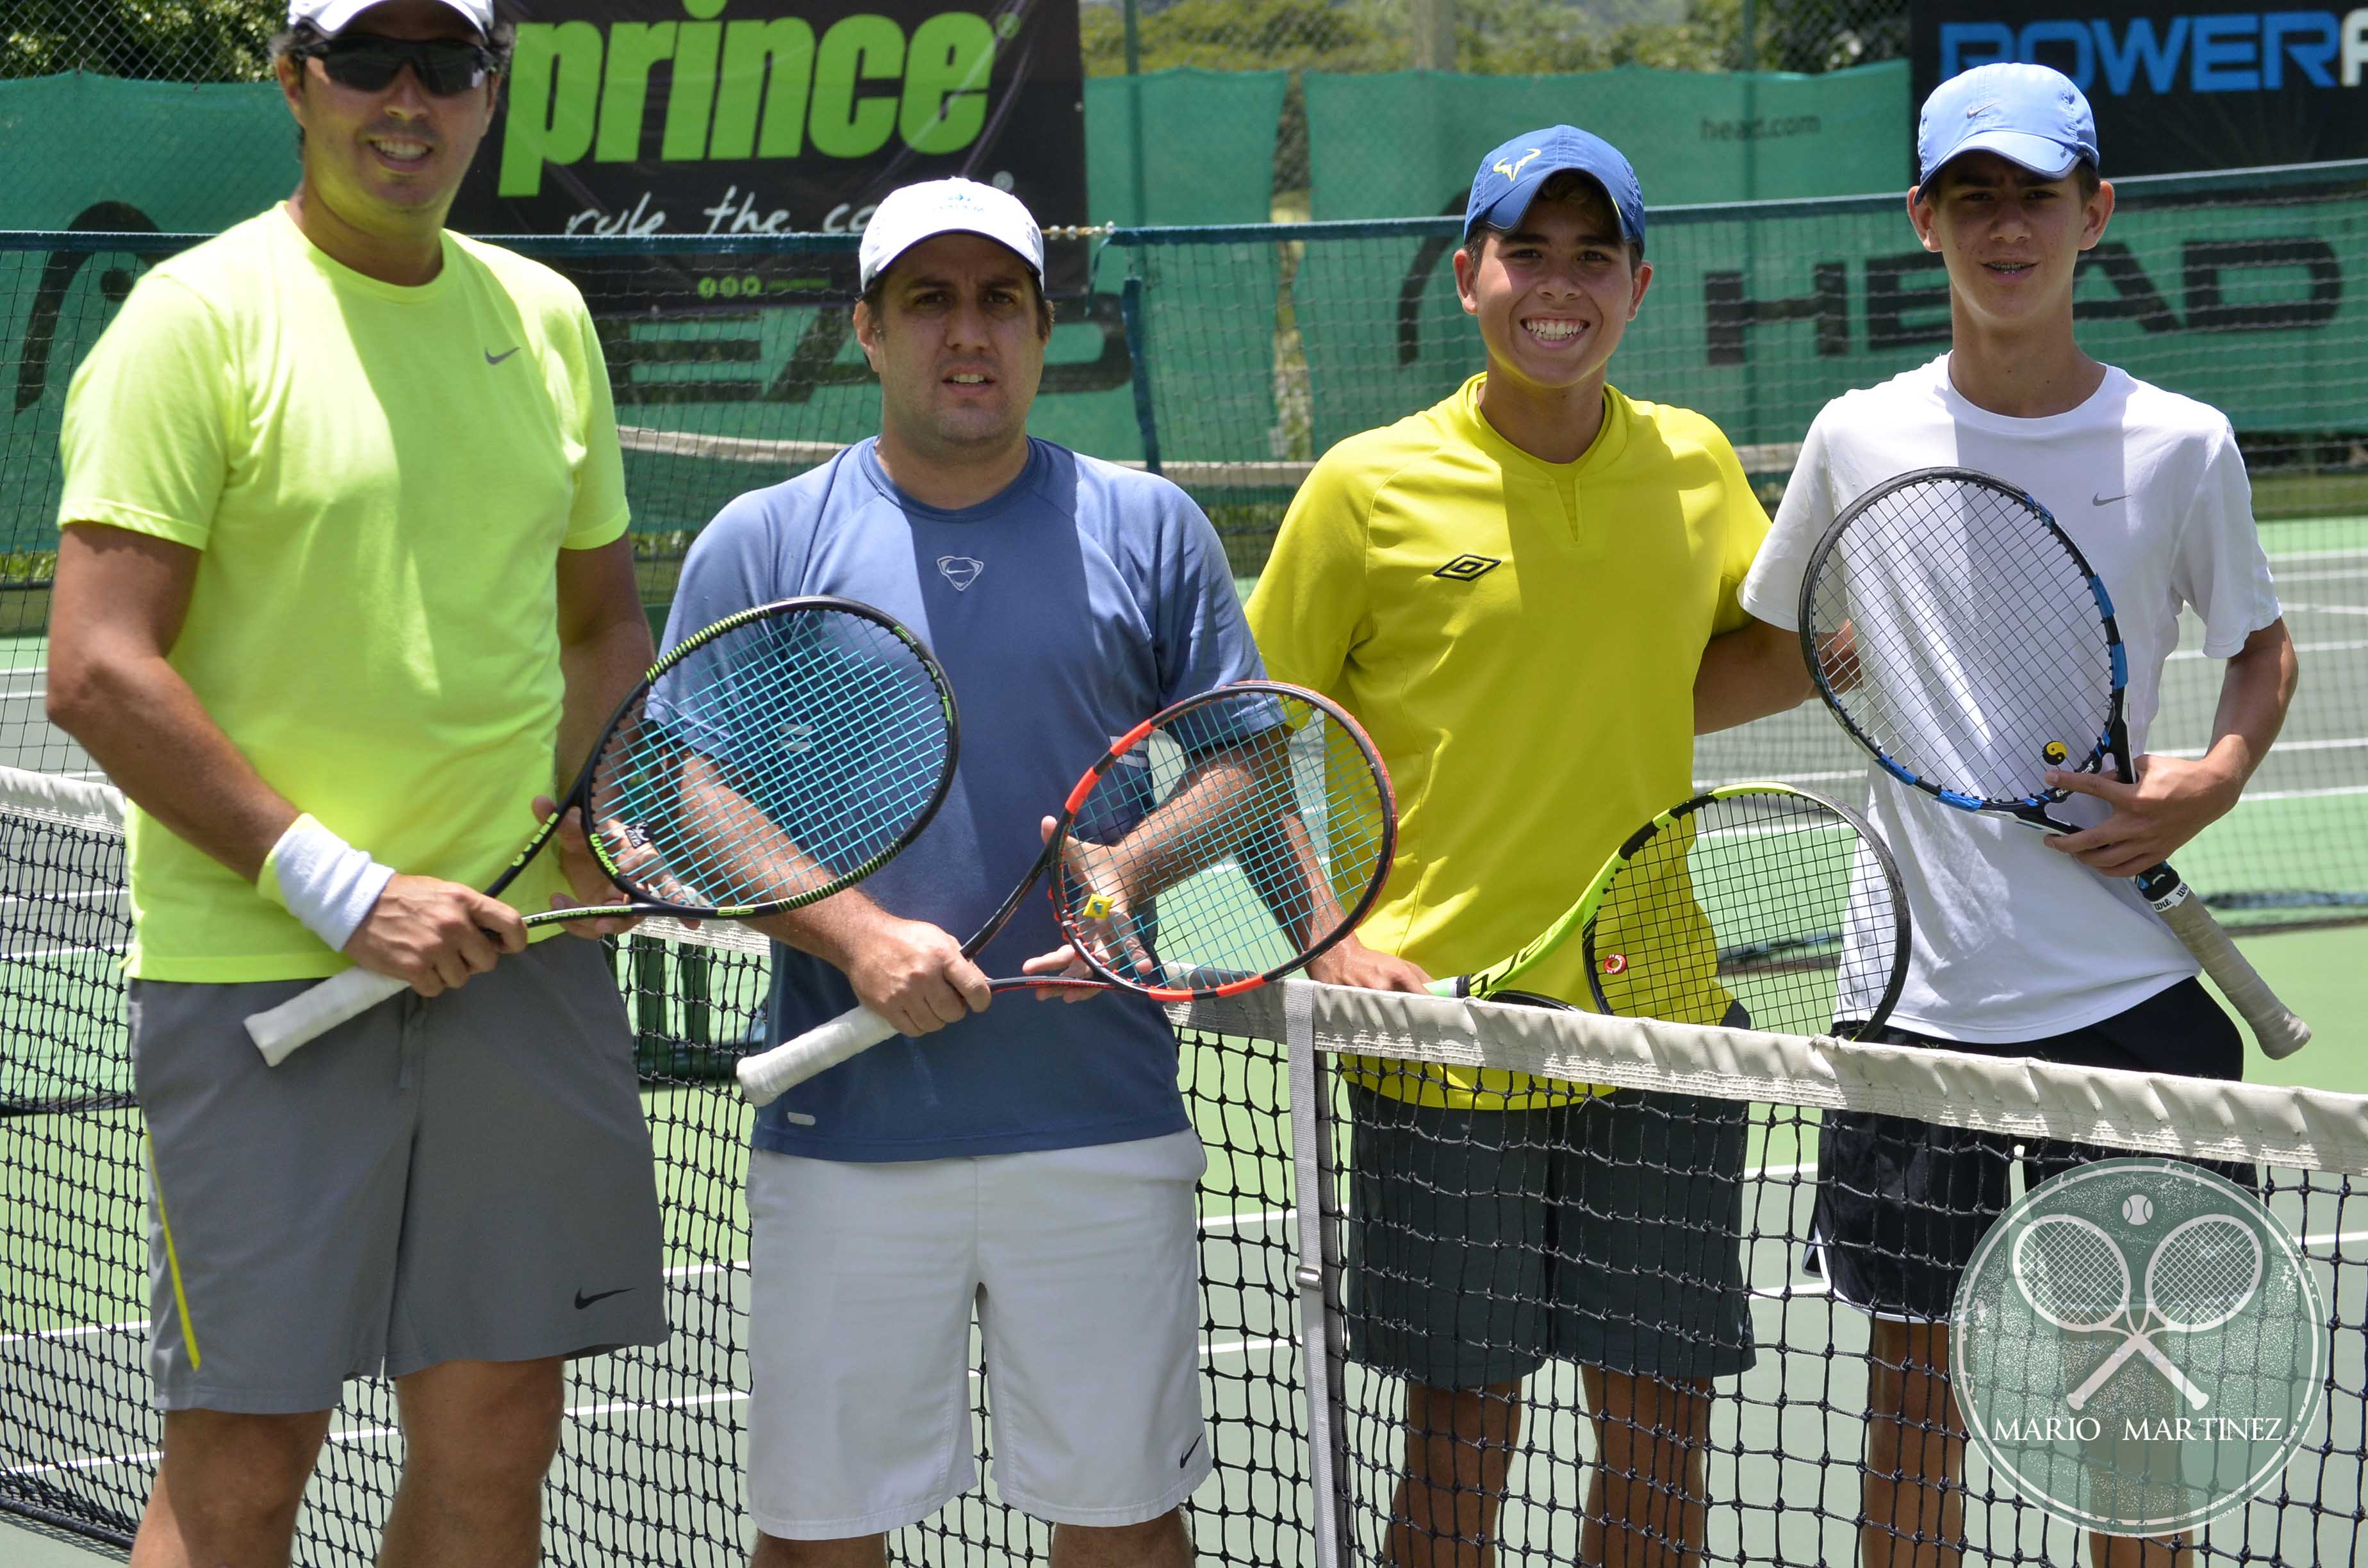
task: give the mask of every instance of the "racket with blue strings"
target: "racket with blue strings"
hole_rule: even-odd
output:
[[[757,607],[708,626],[666,651],[614,713],[566,797],[485,891],[497,897],[550,842],[570,810],[580,810],[593,857],[625,902],[533,912],[523,918],[529,928],[584,918],[660,915],[690,920],[754,918],[798,908],[848,887],[891,859],[918,835],[946,796],[957,760],[958,727],[951,690],[935,660],[906,628],[881,611],[850,600],[814,596]],[[247,1019],[248,1031],[269,1063],[408,987],[401,980],[356,967]]]

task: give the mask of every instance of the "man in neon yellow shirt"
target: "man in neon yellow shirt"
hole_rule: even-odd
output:
[[[1606,366],[1650,284],[1641,192],[1626,159],[1598,137],[1564,125],[1515,139],[1480,162],[1454,271],[1487,352],[1487,368],[1439,405],[1326,453],[1295,499],[1247,608],[1270,674],[1331,693],[1363,721],[1390,765],[1402,811],[1398,861],[1381,904],[1358,935],[1313,966],[1316,979],[1407,992],[1513,951],[1562,912],[1629,831],[1691,792],[1691,735],[1793,705],[1807,694],[1796,651],[1743,614],[1736,597],[1768,523],[1728,443],[1707,418],[1628,398],[1606,384]],[[1527,1374],[1556,1357],[1579,1361],[1599,1441],[1580,1552],[1588,1562],[1637,1562],[1701,1549],[1710,1381],[1748,1368],[1753,1354],[1738,1249],[1743,1121],[1732,1108],[1691,1097],[1587,1092],[1496,1071],[1443,1071],[1414,1083],[1372,1065],[1353,1090],[1351,1351],[1406,1381],[1406,1465],[1391,1514],[1390,1559],[1404,1567],[1487,1562]],[[1572,1003],[1589,995],[1575,943],[1531,987]]]
[[[163,1455],[134,1555],[156,1562],[286,1562],[301,1498],[347,1377],[393,1376],[407,1437],[406,1471],[379,1561],[389,1565],[515,1563],[533,1560],[567,1357],[665,1339],[658,1213],[625,1016],[596,944],[526,941],[517,909],[472,892],[503,867],[651,653],[632,570],[619,447],[603,361],[581,297],[548,268],[444,232],[443,218],[490,119],[507,39],[485,0],[296,0],[274,57],[302,140],[302,180],[290,200],[145,276],[75,377],[67,407],[49,705],[131,800],[134,1076],[150,1141],[151,1375],[165,1413]],[[357,962],[415,987],[270,1069],[245,1037],[243,1018]],[[568,874],[546,860],[511,889],[520,908],[566,898]],[[579,831],[567,871],[593,896]]]

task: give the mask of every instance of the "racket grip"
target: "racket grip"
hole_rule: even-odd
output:
[[[859,1006],[768,1051],[741,1059],[735,1070],[744,1100],[761,1107],[799,1084],[898,1034],[894,1025],[864,1006]]]
[[[268,1065],[276,1067],[295,1050],[408,988],[402,980],[357,967],[318,983],[277,1006],[247,1017],[245,1026]]]
[[[2203,903],[2191,895],[2160,911],[2170,928],[2248,1024],[2265,1056],[2280,1060],[2302,1049],[2312,1038],[2310,1028],[2281,1002],[2251,963],[2245,958]]]

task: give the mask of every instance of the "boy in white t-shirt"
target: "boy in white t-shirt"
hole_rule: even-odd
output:
[[[2006,819],[1962,812],[1877,775],[1870,809],[1906,880],[1914,926],[1913,960],[1887,1039],[2003,1055],[2236,1079],[2243,1067],[2238,1031],[2196,980],[2197,966],[2126,879],[2171,855],[2232,806],[2279,730],[2296,679],[2295,656],[2254,528],[2247,473],[2226,416],[2089,358],[2075,342],[2072,291],[2077,261],[2103,235],[2115,199],[2100,176],[2090,108],[2070,79],[2042,65],[1987,65],[1942,84],[1923,106],[1909,216],[1924,246],[1944,257],[1951,283],[1952,346],[1948,356],[1828,403],[1813,425],[1779,514],[1740,597],[1755,617],[1792,628],[1808,554],[1833,517],[1877,483],[1915,469],[1952,464],[1988,472],[2029,491],[2052,511],[2106,583],[2129,651],[2129,739],[2141,755],[2184,605],[2203,620],[2205,654],[2228,661],[2212,744],[2200,760],[2140,755],[2136,785],[2076,773],[2049,780],[2077,793],[2063,810],[2086,831],[2048,839]],[[1964,1426],[1948,1386],[1948,1316],[1963,1267],[2006,1204],[2015,1140],[1861,1113],[1827,1114],[1821,1138],[1816,1233],[1835,1294],[1873,1316],[1861,1562],[1900,1567],[1954,1562],[1962,1541]],[[2170,1561],[2178,1543],[2094,1537],[2097,1565]],[[2024,1151],[2031,1185],[2104,1151],[2044,1142]]]

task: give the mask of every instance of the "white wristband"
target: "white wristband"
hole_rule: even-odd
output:
[[[330,949],[341,951],[370,911],[394,872],[331,832],[307,813],[291,824],[268,856],[257,887],[266,896],[279,902]]]

